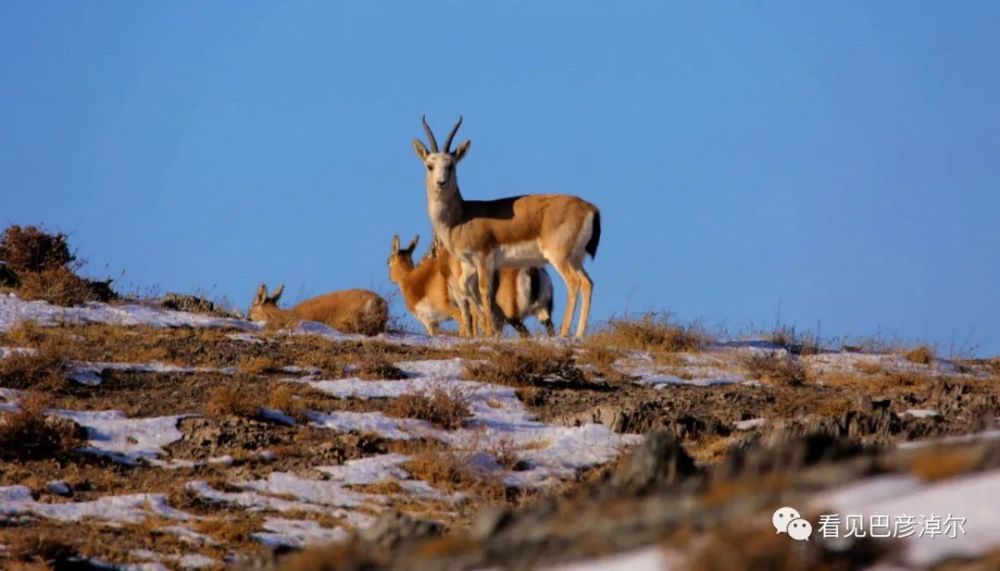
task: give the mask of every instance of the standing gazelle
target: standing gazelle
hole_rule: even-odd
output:
[[[460,334],[464,336],[475,336],[475,321],[471,324],[461,323],[461,311],[451,299],[450,277],[457,273],[455,261],[444,248],[437,248],[437,239],[432,245],[427,254],[416,266],[413,261],[413,254],[419,239],[418,234],[406,248],[401,248],[399,236],[393,236],[391,253],[388,262],[390,280],[399,286],[407,308],[415,318],[423,324],[429,336],[437,335],[439,322],[453,319],[459,322]],[[522,320],[533,315],[551,336],[554,332],[551,317],[553,301],[553,290],[550,276],[544,268],[505,268],[495,273],[497,304],[505,323],[510,325],[523,337],[530,335]]]
[[[579,293],[583,295],[576,337],[582,337],[586,330],[593,284],[583,265],[585,254],[596,255],[600,237],[600,214],[597,207],[577,197],[568,195],[525,195],[486,201],[467,201],[460,194],[455,167],[468,151],[471,142],[467,139],[451,152],[451,143],[462,122],[461,116],[448,135],[443,150],[439,150],[434,134],[424,118],[423,125],[431,147],[430,152],[418,138],[413,140],[414,150],[426,167],[426,184],[429,219],[445,248],[461,262],[460,291],[470,303],[478,303],[489,335],[494,332],[496,315],[491,279],[482,279],[501,267],[538,267],[550,262],[566,284],[568,297],[560,332],[561,336],[568,336]],[[478,302],[473,301],[476,282],[479,289]]]

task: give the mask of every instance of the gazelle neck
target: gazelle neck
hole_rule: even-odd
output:
[[[445,246],[448,247],[448,231],[461,221],[464,201],[460,192],[457,182],[446,188],[439,190],[432,183],[428,183],[427,189],[429,218],[435,231],[445,242]]]

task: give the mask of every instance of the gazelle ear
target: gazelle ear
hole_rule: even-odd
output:
[[[284,290],[284,285],[282,284],[277,287],[272,293],[269,299],[272,303],[277,303],[282,294]]]
[[[419,239],[419,234],[417,234],[410,243],[407,247],[405,251],[408,253],[412,254],[414,251],[418,243]]]
[[[425,161],[429,153],[429,152],[423,143],[418,139],[413,139],[412,143],[416,154],[421,161]]]
[[[392,239],[392,248],[391,252],[393,255],[398,254],[400,245],[400,240],[398,235],[394,235]]]
[[[453,158],[456,162],[460,161],[464,156],[468,150],[471,144],[471,140],[465,139],[452,153]]]
[[[263,302],[267,297],[267,288],[265,283],[261,283],[257,290],[255,295],[253,301],[252,305],[256,306]]]

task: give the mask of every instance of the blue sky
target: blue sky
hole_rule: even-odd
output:
[[[1000,354],[1000,228],[1000,76],[998,72],[1000,5],[988,2],[549,3],[385,2],[6,2],[0,3],[0,223],[40,223],[69,233],[93,275],[111,274],[134,286],[224,295],[245,306],[259,282],[285,283],[291,300],[349,286],[391,291],[385,263],[392,234],[429,236],[421,168],[410,147],[424,113],[439,132],[464,113],[462,135],[474,142],[458,173],[466,197],[485,198],[536,192],[576,194],[602,207],[603,234],[599,254],[589,268],[595,281],[594,318],[663,309],[735,332],[782,322],[827,336],[876,334],[938,344],[940,350]],[[566,300],[557,292],[557,316]]]

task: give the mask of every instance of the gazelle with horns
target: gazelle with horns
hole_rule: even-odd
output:
[[[399,236],[393,236],[391,254],[388,260],[390,280],[399,286],[407,308],[415,318],[423,324],[429,335],[437,335],[439,323],[451,319],[458,321],[461,336],[475,335],[476,323],[466,324],[461,321],[461,312],[450,296],[451,277],[456,275],[458,270],[457,260],[442,248],[438,248],[436,239],[425,257],[415,266],[413,262],[413,253],[419,240],[418,234],[406,248],[400,248]],[[553,300],[552,280],[544,268],[505,268],[496,273],[497,280],[496,291],[497,304],[506,324],[510,324],[523,338],[530,334],[522,322],[526,318],[533,315],[543,325],[550,336],[554,333],[551,317]]]
[[[597,207],[575,196],[534,194],[484,201],[465,200],[459,189],[455,167],[467,153],[471,142],[466,139],[453,151],[449,148],[462,122],[461,116],[446,138],[443,150],[439,150],[435,137],[425,118],[422,122],[430,145],[429,151],[419,139],[413,139],[414,150],[425,166],[428,212],[432,226],[447,250],[461,262],[458,291],[468,303],[478,303],[486,325],[487,334],[494,333],[496,316],[492,279],[482,279],[502,267],[538,267],[550,262],[565,282],[567,289],[567,303],[560,329],[561,336],[568,336],[578,296],[583,298],[575,336],[582,337],[586,330],[593,284],[583,265],[585,254],[595,257],[600,239],[600,214]],[[476,302],[475,290],[477,283],[479,296]]]

